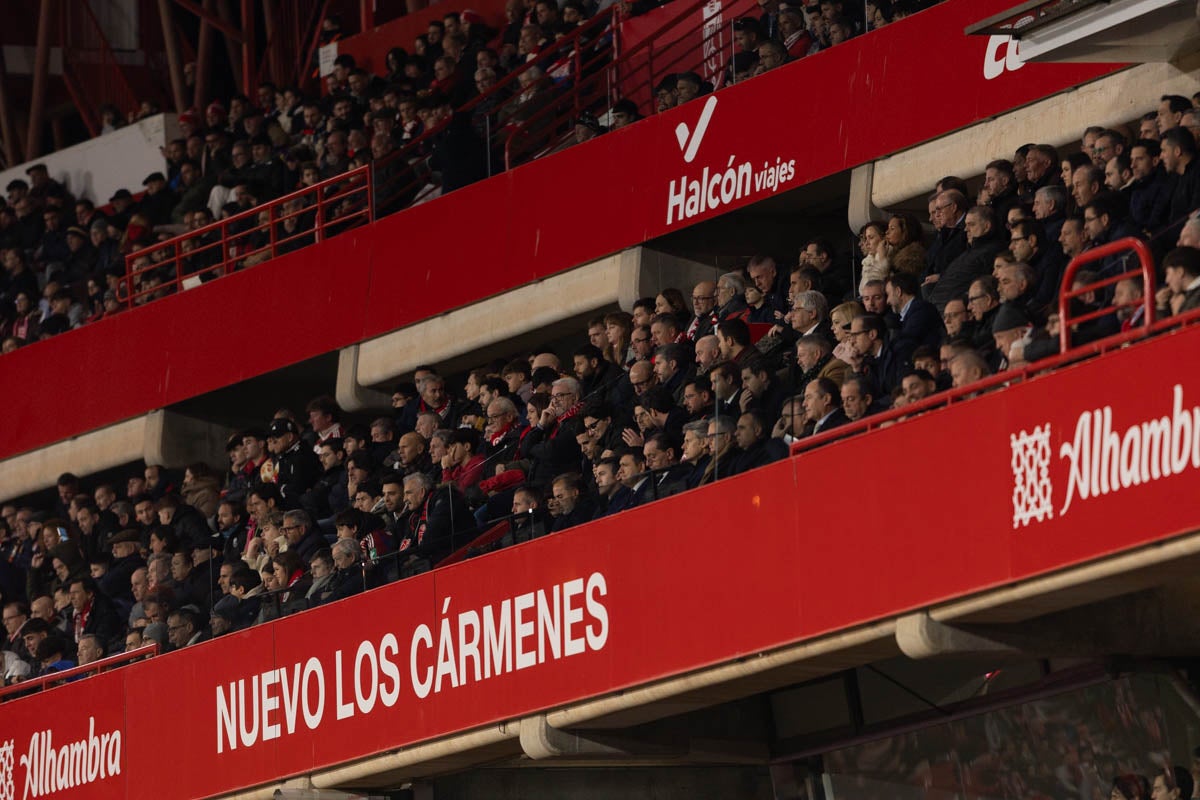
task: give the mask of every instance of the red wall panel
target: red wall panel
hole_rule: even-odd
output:
[[[94,715],[98,725],[122,730],[129,797],[211,795],[324,767],[699,669],[1170,538],[1200,524],[1194,504],[1177,502],[1200,490],[1200,379],[1177,368],[1200,344],[1198,327],[817,450],[642,508],[399,583],[359,597],[25,699],[0,705],[0,747],[12,740],[18,761],[34,732],[52,728],[55,742],[70,741]],[[604,578],[603,616],[582,611],[573,631],[604,630],[604,641],[575,652],[477,681],[460,645],[472,639],[462,614],[500,608],[505,601],[597,575]],[[1096,408],[1106,408],[1119,441],[1143,436],[1143,425],[1164,418],[1179,470],[1098,496],[1073,497],[1071,480],[1077,427]],[[266,672],[279,707],[268,712],[268,723],[283,725],[277,738],[231,749],[222,736],[220,696],[232,682],[258,680]],[[1014,474],[1014,443],[1034,432],[1046,432],[1038,473],[1045,482],[1049,516],[1014,525]],[[376,659],[388,634],[396,639],[387,659],[400,679],[361,682],[365,697],[375,688],[375,707],[364,713],[354,701],[353,667],[362,642]],[[300,706],[284,698],[277,679],[302,680],[312,658],[309,709],[317,709],[317,672],[325,689],[323,710],[309,729]],[[467,666],[465,682],[444,673],[441,690],[417,691],[439,663]],[[437,643],[445,619],[454,648],[443,660]],[[295,730],[286,733],[287,707],[297,708]],[[354,703],[354,712],[339,720],[337,707]],[[424,624],[430,631],[429,645],[415,635]]]
[[[391,217],[364,229],[103,323],[0,358],[0,386],[23,387],[6,395],[12,430],[0,443],[0,459],[78,434],[419,321],[835,173],[1109,72],[1113,66],[1032,64],[989,80],[984,75],[987,39],[962,35],[964,26],[1005,8],[1010,0],[951,0],[940,6],[720,93],[703,137],[696,130],[707,100],[690,104]],[[670,186],[747,163],[752,172],[794,159],[794,174],[785,182],[685,218],[668,220]],[[686,164],[674,133],[680,123],[701,141],[693,161]],[[141,363],[122,369],[133,352]],[[981,154],[980,166],[999,154]],[[938,46],[915,47],[918,39]]]

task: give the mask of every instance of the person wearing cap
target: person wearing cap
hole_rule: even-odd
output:
[[[64,271],[67,280],[73,283],[93,274],[97,265],[99,255],[96,249],[92,244],[89,232],[80,226],[71,226],[65,231],[68,254],[64,262]]]
[[[146,188],[139,207],[140,213],[145,214],[153,226],[170,223],[172,211],[176,205],[178,199],[174,192],[168,187],[166,176],[161,172],[156,171],[147,176],[141,184]]]
[[[107,596],[118,601],[124,601],[131,605],[134,601],[131,588],[131,578],[137,570],[145,567],[145,562],[139,551],[141,537],[139,531],[132,529],[126,529],[112,536],[108,541],[108,546],[111,550],[113,559],[108,570],[97,582],[100,589]]]
[[[997,373],[1024,362],[1023,351],[1033,326],[1027,314],[1019,304],[1012,302],[1005,302],[1000,305],[992,324],[992,333],[996,348],[1001,357]],[[1013,348],[1019,342],[1019,348]]]
[[[107,200],[113,209],[113,213],[109,216],[109,223],[122,230],[126,229],[130,219],[136,210],[133,196],[128,189],[120,188]]]
[[[323,471],[313,449],[302,444],[299,427],[293,420],[286,418],[275,418],[267,429],[267,447],[273,458],[275,483],[279,486],[285,508],[299,508],[301,498],[316,482]]]
[[[43,203],[47,196],[53,195],[63,192],[63,188],[60,183],[50,178],[47,166],[41,162],[32,165],[26,169],[26,173],[30,180],[29,195],[39,204]]]
[[[260,200],[268,200],[285,193],[285,181],[286,167],[275,155],[271,139],[264,133],[260,133],[250,138],[252,161],[245,180],[259,187]]]

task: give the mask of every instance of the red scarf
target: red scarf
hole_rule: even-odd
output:
[[[83,610],[75,617],[75,641],[78,642],[83,634],[88,620],[92,611],[94,603],[94,599],[89,601]]]

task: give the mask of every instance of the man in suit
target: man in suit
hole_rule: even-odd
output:
[[[820,378],[806,385],[804,396],[804,408],[806,417],[812,425],[810,435],[816,435],[841,425],[846,424],[848,420],[840,405],[840,390],[834,382],[825,378]]]
[[[612,515],[632,507],[634,503],[634,492],[617,479],[617,474],[619,470],[619,461],[616,457],[610,456],[599,461],[595,464],[593,472],[597,491],[600,501],[597,507],[594,519]]]
[[[736,443],[741,452],[734,464],[730,473],[739,474],[784,458],[788,455],[788,447],[781,439],[771,436],[771,428],[761,412],[757,410],[750,410],[740,415],[734,434]]]
[[[917,347],[924,346],[935,348],[939,345],[945,331],[942,320],[935,307],[919,297],[919,280],[915,275],[899,272],[889,276],[886,282],[887,299],[892,311],[899,319],[899,324],[891,339],[891,346],[902,363],[907,364],[911,362],[912,353]]]
[[[880,316],[873,314],[865,314],[852,320],[849,338],[852,347],[861,360],[858,371],[867,376],[873,387],[872,394],[876,397],[890,396],[892,390],[899,385],[903,364],[892,347],[885,339],[885,324]]]

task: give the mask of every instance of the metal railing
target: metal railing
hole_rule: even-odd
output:
[[[89,3],[67,3],[62,6],[59,43],[62,54],[64,82],[90,134],[95,137],[100,131],[100,102],[108,102],[123,111],[137,110],[140,99],[130,84]]]
[[[1148,245],[1142,240],[1132,237],[1127,237],[1086,251],[1072,259],[1065,269],[1059,298],[1060,352],[1067,352],[1071,347],[1071,332],[1074,327],[1115,313],[1122,308],[1135,308],[1140,305],[1144,310],[1143,326],[1153,324],[1155,317],[1155,296],[1156,278],[1154,260]],[[1143,284],[1143,300],[1108,305],[1077,316],[1070,316],[1071,301],[1115,285],[1123,280],[1141,277]],[[1082,286],[1077,289],[1072,288],[1076,276],[1084,266],[1130,250],[1138,257],[1138,267]]]
[[[0,701],[31,695],[60,684],[78,680],[154,656],[158,654],[158,643],[151,643],[132,651],[115,654],[88,664],[31,678],[8,686],[0,687]]]
[[[1071,348],[1057,355],[992,375],[965,386],[947,390],[902,407],[871,415],[819,434],[801,439],[791,445],[791,454],[796,455],[815,449],[823,445],[882,428],[917,415],[973,398],[983,393],[999,390],[1057,370],[1062,367],[1120,349],[1135,341],[1176,329],[1200,324],[1200,309],[1158,320],[1153,319],[1154,309],[1150,307],[1146,324],[1083,344]],[[1064,274],[1064,284],[1069,287],[1072,276],[1069,272]],[[1101,310],[1106,314],[1113,314],[1116,310],[1112,305]],[[1149,301],[1153,304],[1153,294],[1148,294]]]
[[[548,44],[535,54],[535,58],[513,69],[487,91],[476,96],[455,111],[453,116],[426,130],[394,152],[375,162],[378,203],[382,215],[406,208],[421,195],[421,189],[432,181],[431,156],[441,137],[450,131],[451,126],[468,118],[479,145],[478,155],[485,166],[485,175],[490,176],[504,170],[497,168],[504,156],[509,119],[519,114],[522,97],[521,77],[537,66],[548,66],[551,72],[557,72],[556,65],[578,53],[583,46],[592,42],[607,43],[587,61],[588,65],[612,57],[614,7],[596,15],[568,34]],[[569,93],[571,86],[580,76],[577,61],[576,70],[560,79],[567,84],[549,89],[555,94],[554,103],[564,90]]]
[[[126,254],[126,273],[122,281],[122,302],[128,307],[137,306],[223,276],[371,222],[375,219],[372,171],[369,166],[362,166],[199,228]]]

